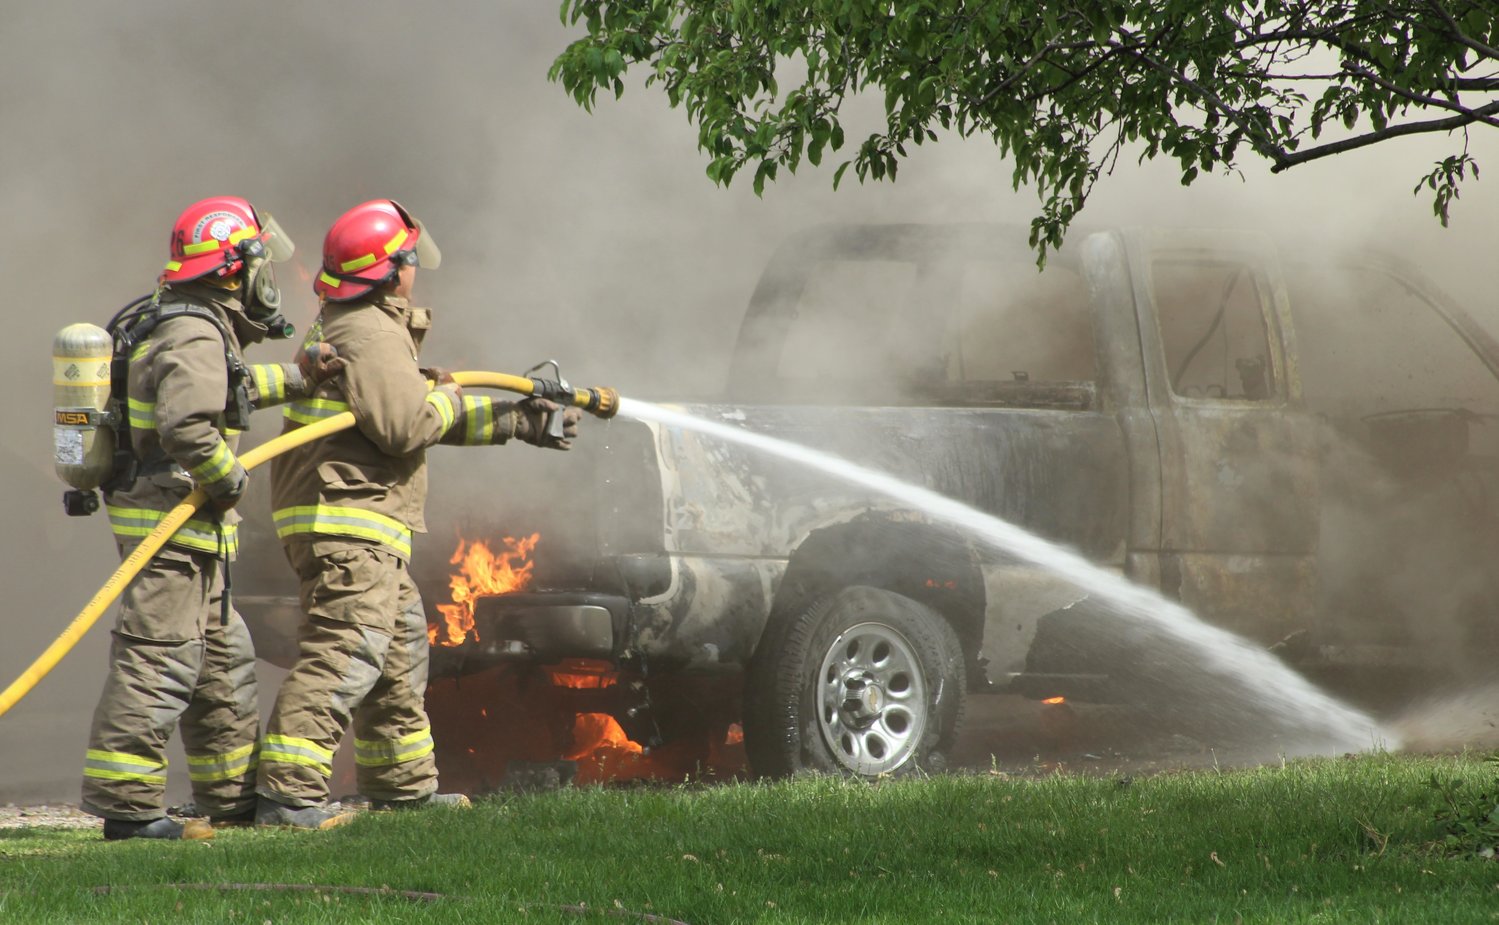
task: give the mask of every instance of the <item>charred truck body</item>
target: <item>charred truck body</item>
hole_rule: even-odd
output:
[[[1038,274],[1021,229],[980,225],[818,227],[786,243],[764,273],[745,316],[722,400],[681,406],[690,413],[832,452],[951,497],[1083,553],[1325,678],[1493,658],[1499,421],[1499,344],[1415,270],[1385,258],[1281,250],[1259,235],[1220,232],[1078,231]],[[570,455],[436,480],[463,500],[433,498],[434,513],[462,510],[423,541],[443,547],[417,559],[441,564],[458,537],[541,534],[528,591],[479,599],[467,641],[434,653],[434,675],[469,676],[502,665],[553,666],[584,658],[618,671],[622,682],[590,695],[638,741],[670,740],[676,726],[719,730],[741,716],[751,767],[762,775],[816,769],[869,776],[940,765],[970,692],[991,691],[1082,698],[1148,697],[1165,668],[1146,638],[1077,603],[1081,593],[886,498],[756,451],[692,432],[622,419],[591,428]],[[273,660],[295,616],[295,598],[240,598],[263,655]],[[660,692],[682,682],[720,695],[671,704]],[[425,597],[445,601],[447,574],[427,574]]]

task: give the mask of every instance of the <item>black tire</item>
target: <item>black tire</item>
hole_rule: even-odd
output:
[[[934,610],[901,595],[869,586],[853,586],[815,601],[799,614],[771,622],[751,663],[746,682],[744,718],[745,746],[751,769],[760,777],[782,777],[807,771],[865,777],[906,774],[918,770],[940,770],[958,732],[966,694],[964,659],[957,637],[948,622]]]

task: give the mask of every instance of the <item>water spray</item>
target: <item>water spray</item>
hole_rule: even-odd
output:
[[[1377,747],[1398,748],[1399,737],[1369,716],[1327,695],[1257,644],[1202,621],[1184,607],[1143,586],[1101,568],[1074,551],[1041,538],[1020,527],[931,490],[858,465],[835,455],[692,415],[681,410],[623,398],[619,410],[624,416],[673,428],[696,431],[784,458],[903,502],[962,529],[994,548],[1018,557],[1064,579],[1110,606],[1117,613],[1159,626],[1201,654],[1205,665],[1222,676],[1253,680],[1260,701],[1289,725],[1318,732],[1341,751],[1362,751]]]

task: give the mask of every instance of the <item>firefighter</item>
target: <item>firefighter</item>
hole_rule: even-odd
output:
[[[435,268],[441,257],[428,231],[395,201],[380,199],[357,205],[335,221],[325,237],[322,272],[313,285],[323,305],[308,342],[325,341],[347,364],[341,377],[323,383],[313,399],[289,405],[285,412],[287,430],[347,410],[356,417],[356,427],[290,451],[272,461],[272,514],[288,560],[299,577],[304,620],[299,635],[299,657],[280,688],[261,744],[258,824],[328,829],[351,818],[329,805],[331,764],[342,737],[353,723],[357,787],[376,810],[469,803],[462,794],[439,794],[432,735],[423,703],[429,666],[426,615],[408,568],[413,532],[424,532],[423,509],[427,490],[426,449],[436,444],[487,445],[515,440],[566,450],[575,434],[579,411],[534,398],[513,403],[465,394],[444,372],[419,368],[418,352],[431,323],[431,312],[408,302],[418,267]],[[551,414],[563,414],[563,438],[550,440],[545,427]]]
[[[270,217],[239,197],[214,197],[188,206],[172,228],[168,261],[154,298],[122,322],[141,336],[130,352],[127,378],[129,435],[138,469],[134,479],[105,482],[105,501],[120,554],[125,557],[195,486],[204,489],[210,501],[147,564],[125,590],[112,638],[108,672],[92,723],[84,770],[81,806],[104,820],[104,838],[208,838],[213,828],[201,820],[182,824],[164,815],[165,744],[179,722],[195,804],[214,823],[248,822],[254,817],[258,719],[253,649],[245,624],[229,604],[225,578],[237,545],[235,507],[246,491],[249,477],[234,453],[246,411],[310,394],[315,380],[297,364],[245,366],[241,346],[290,331],[278,312],[280,298],[270,263],[289,258],[293,245]],[[320,374],[337,374],[337,360],[327,360]]]

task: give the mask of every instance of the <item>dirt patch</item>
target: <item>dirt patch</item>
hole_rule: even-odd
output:
[[[102,820],[81,811],[77,806],[65,804],[49,804],[22,806],[7,804],[0,807],[0,829],[39,827],[84,828],[102,828]]]

